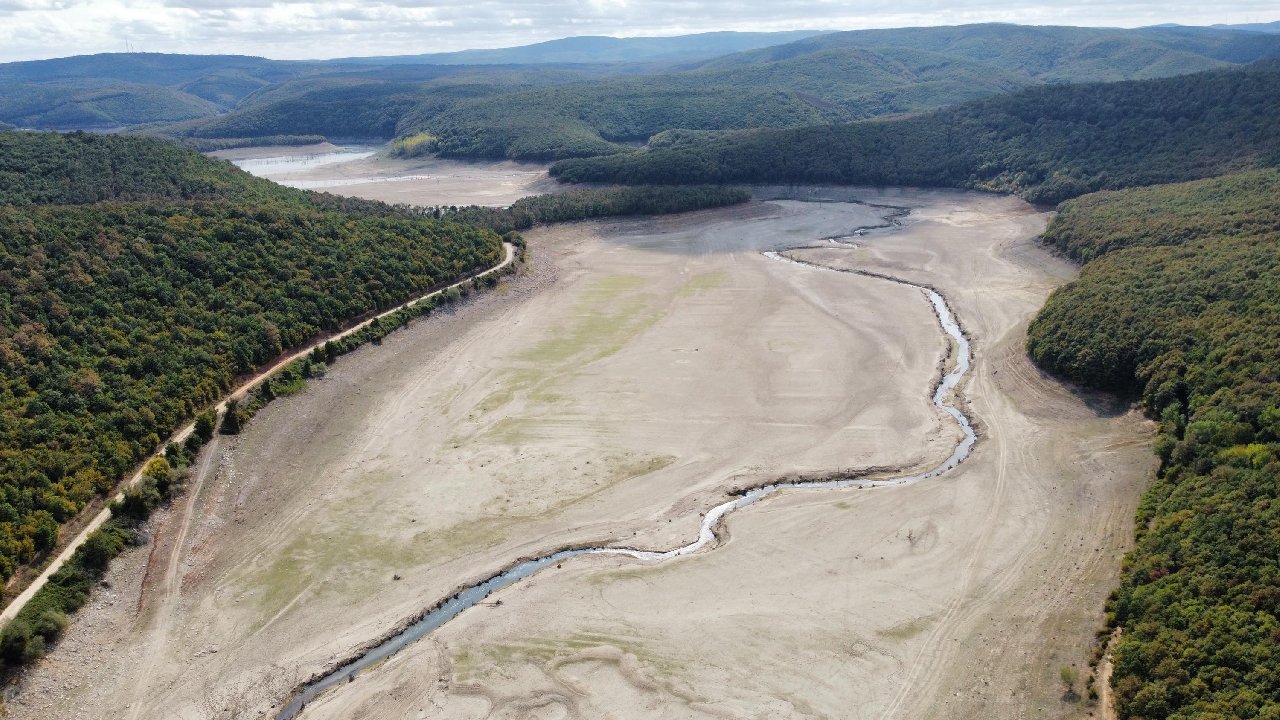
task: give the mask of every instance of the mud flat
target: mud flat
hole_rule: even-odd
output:
[[[853,275],[771,261],[760,253],[880,223],[885,211],[860,204],[777,201],[663,219],[549,228],[532,234],[531,270],[498,292],[348,356],[301,395],[273,405],[211,465],[197,495],[157,520],[156,547],[136,550],[111,570],[108,590],[74,622],[60,648],[33,670],[9,705],[13,717],[252,717],[268,714],[294,687],[453,591],[521,557],[576,543],[671,547],[696,537],[701,512],[723,500],[726,490],[783,475],[861,466],[931,467],[951,452],[959,433],[928,397],[946,346],[919,290]],[[971,458],[948,476],[899,488],[782,494],[731,516],[728,541],[714,551],[654,565],[615,558],[579,558],[508,589],[308,707],[301,717],[1039,717],[1079,713],[1059,700],[1058,668],[1080,661],[1127,538],[1138,486],[1150,468],[1143,422],[1084,401],[1032,370],[1020,349],[1025,321],[1072,269],[1032,245],[1045,217],[1018,201],[971,194],[867,191],[862,199],[913,208],[905,226],[795,255],[808,262],[889,273],[942,289],[973,339],[977,361],[964,391],[982,436]]]
[[[326,143],[296,147],[267,147],[238,149],[214,152],[213,156],[230,160],[250,172],[285,185],[393,203],[420,205],[470,205],[505,206],[524,196],[562,191],[568,188],[548,178],[546,165],[505,161],[464,162],[434,158],[396,159],[383,156],[384,146],[338,146]]]

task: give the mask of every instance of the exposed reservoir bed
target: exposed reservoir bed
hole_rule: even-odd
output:
[[[505,289],[347,356],[302,394],[274,404],[214,463],[178,573],[175,625],[157,627],[142,579],[149,552],[133,552],[113,568],[104,589],[8,706],[16,718],[275,715],[269,704],[439,599],[512,563],[561,546],[675,547],[687,544],[726,492],[789,475],[871,466],[905,466],[926,473],[952,452],[963,435],[927,394],[946,350],[932,306],[917,288],[774,261],[761,253],[881,223],[884,212],[859,204],[770,201],[671,218],[545,228],[530,234],[531,270]],[[1045,216],[1016,200],[973,193],[849,190],[860,200],[912,208],[903,226],[858,235],[855,244],[788,253],[796,260],[890,275],[942,291],[975,345],[964,397],[984,439],[962,465],[938,478],[885,491],[783,492],[727,522],[717,548],[669,563],[582,556],[504,589],[305,709],[304,718],[701,717],[1022,717],[1028,707],[1058,708],[1058,667],[1084,650],[1129,531],[1136,491],[1150,463],[1141,421],[1091,406],[1033,370],[1021,351],[1023,323],[1073,270],[1033,245]],[[159,517],[157,544],[172,537]]]

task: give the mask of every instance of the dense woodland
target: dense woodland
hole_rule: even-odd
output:
[[[1280,71],[1280,63],[1262,63],[1246,68],[1147,81],[1038,87],[969,103],[918,117],[791,130],[753,131],[717,136],[679,136],[643,151],[590,159],[566,160],[553,165],[552,174],[566,182],[677,183],[815,183],[960,187],[1020,193],[1031,201],[1053,203],[1092,191],[1202,178],[1248,168],[1280,165]]]
[[[229,163],[214,161],[171,144],[145,138],[74,133],[65,134],[0,132],[0,205],[59,204],[84,204],[104,201],[189,200],[217,200],[236,202],[287,200],[303,204],[306,195],[245,174]]]
[[[1053,294],[1029,329],[1028,349],[1039,365],[1080,383],[1139,396],[1147,412],[1159,420],[1159,480],[1146,492],[1139,510],[1137,544],[1124,563],[1122,584],[1108,603],[1108,621],[1125,630],[1116,643],[1113,681],[1120,717],[1138,720],[1209,718],[1280,718],[1280,302],[1280,171],[1268,170],[1188,183],[1089,195],[1065,204],[1044,238],[1072,257],[1088,260],[1079,278]]]
[[[536,225],[598,218],[681,213],[693,210],[721,207],[747,202],[751,197],[750,192],[742,188],[709,185],[705,186],[641,186],[626,188],[577,189],[568,192],[533,196],[520,199],[507,208],[494,208],[477,206],[432,208],[427,210],[434,217],[441,217],[463,223],[478,225],[503,233],[528,229]]]
[[[498,234],[448,221],[345,212],[306,202],[306,196],[248,176],[230,165],[152,140],[12,134],[0,136],[5,168],[0,194],[10,205],[0,207],[0,404],[0,494],[0,577],[53,546],[59,524],[111,487],[170,432],[224,392],[233,379],[318,334],[336,329],[352,318],[391,306],[431,286],[495,263],[502,257]],[[138,198],[151,201],[60,205],[28,204]],[[218,201],[188,201],[184,198],[222,196]]]

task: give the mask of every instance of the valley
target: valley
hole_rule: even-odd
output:
[[[262,715],[311,675],[450,593],[520,557],[580,543],[669,548],[697,535],[699,516],[731,490],[784,475],[856,467],[929,468],[945,458],[958,437],[953,424],[927,401],[945,345],[920,291],[879,280],[769,260],[760,251],[806,244],[880,222],[886,210],[860,203],[772,200],[674,217],[555,226],[530,233],[530,267],[507,286],[345,357],[300,395],[272,404],[239,439],[224,438],[198,470],[195,493],[155,520],[156,546],[127,552],[52,656],[32,670],[8,706],[13,717],[183,716]],[[1104,592],[1131,531],[1132,504],[1150,466],[1146,424],[1129,414],[1097,411],[1033,369],[1019,349],[1025,320],[1073,270],[1031,243],[1045,216],[1015,199],[950,192],[815,189],[804,196],[910,207],[903,226],[866,234],[855,249],[832,246],[792,253],[805,262],[881,272],[937,287],[947,296],[976,346],[973,376],[961,390],[981,435],[972,458],[948,475],[901,488],[783,493],[731,516],[724,546],[657,566],[619,558],[577,558],[505,591],[308,707],[301,717],[529,717],[589,717],[633,707],[630,717],[827,714],[856,705],[860,717],[952,716],[962,707],[1014,718],[1030,702],[1066,716],[1051,675],[1084,655]]]
[[[0,218],[0,716],[25,720],[768,718],[1106,720],[1280,720],[1280,54],[1280,26],[1233,7],[1165,8],[1138,21],[1127,5],[1055,7],[1049,26],[1035,9],[931,8],[923,27],[903,27],[912,9],[847,17],[834,5],[642,12],[637,3],[443,5],[227,2],[209,6],[19,3],[0,13]]]

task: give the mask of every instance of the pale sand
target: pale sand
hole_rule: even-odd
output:
[[[375,156],[301,170],[265,169],[258,174],[280,183],[326,192],[392,203],[426,206],[447,205],[507,206],[519,198],[531,195],[561,192],[572,189],[549,178],[545,164],[504,161],[458,161],[430,157],[402,159]],[[277,157],[302,157],[338,151],[338,147],[327,143],[297,147],[246,148],[214,152],[212,156],[232,160],[244,160]],[[386,148],[368,147],[381,152]]]

